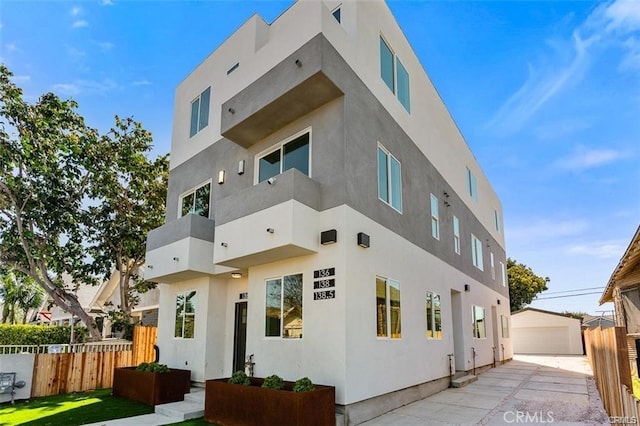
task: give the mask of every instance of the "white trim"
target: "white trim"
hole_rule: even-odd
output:
[[[386,320],[386,336],[378,336],[376,331],[376,339],[380,341],[397,341],[402,340],[402,302],[402,293],[400,281],[378,275],[374,278],[383,280],[385,283],[385,298]],[[399,316],[401,332],[400,333],[400,337],[391,337],[391,302],[390,281],[397,284],[400,297],[400,312]],[[376,329],[378,319],[376,311]],[[373,291],[377,292],[377,287],[375,287]],[[376,295],[375,294],[377,300],[377,293]]]
[[[304,331],[305,318],[304,299],[304,282],[305,276],[304,272],[294,272],[266,278],[263,279],[264,286],[262,310],[263,314],[262,317],[263,321],[262,338],[263,340],[278,341],[300,341],[304,339],[304,333],[302,333],[302,337],[298,338],[287,338],[283,337],[283,319],[281,315],[280,319],[281,323],[279,332],[281,333],[277,336],[265,336],[266,318],[266,282],[274,280],[280,280],[280,313],[282,316],[284,299],[283,295],[284,287],[284,276],[302,275],[302,301],[301,299],[302,307],[302,325]]]
[[[183,198],[184,198],[192,193],[195,193],[199,189],[204,186],[208,184],[210,185],[209,204],[209,209],[211,214],[211,208],[212,204],[211,201],[213,185],[213,179],[211,178],[205,181],[200,184],[189,189],[189,190],[185,191],[178,196],[178,205],[177,218],[183,217],[182,212],[182,202]]]
[[[403,191],[402,178],[402,164],[379,140],[376,145],[387,155],[387,192],[389,199],[389,201],[380,198],[380,189],[379,184],[380,178],[379,174],[378,151],[376,148],[376,176],[377,178],[376,183],[378,199],[392,208],[399,213],[403,215],[403,199],[402,195]],[[392,191],[391,164],[390,159],[393,158],[398,163],[400,171],[400,210],[393,206],[392,201],[393,196]]]
[[[182,336],[180,337],[175,336],[175,327],[177,316],[177,309],[175,301],[179,295],[188,294],[186,293],[194,292],[197,298],[198,290],[196,289],[192,289],[190,290],[186,290],[174,293],[173,314],[173,331],[172,335],[174,340],[191,340],[196,339],[196,330],[195,326],[197,322],[196,321],[196,315],[199,310],[197,306],[197,299],[196,299],[196,306],[194,306],[194,311],[193,315],[194,319],[194,324],[193,337],[185,338],[184,335],[184,321],[183,319],[182,332]]]
[[[293,140],[307,133],[309,134],[309,148],[308,171],[308,177],[312,178],[312,142],[313,138],[312,131],[312,126],[309,126],[286,138],[287,139],[282,140],[258,153],[254,157],[254,173],[253,184],[256,185],[259,183],[259,161],[261,158],[278,150],[282,150],[282,147]],[[280,174],[283,173],[282,169],[284,162],[284,158],[281,151],[280,164]]]

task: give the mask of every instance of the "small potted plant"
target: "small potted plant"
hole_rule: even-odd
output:
[[[184,394],[190,392],[190,370],[170,369],[166,365],[155,363],[142,363],[137,367],[126,367],[114,369],[113,396],[119,396],[138,401],[153,406],[166,403],[184,400]]]

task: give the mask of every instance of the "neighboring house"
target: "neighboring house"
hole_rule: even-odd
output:
[[[598,316],[584,315],[582,322],[582,329],[593,329],[599,327],[605,328],[609,328],[615,326],[615,321],[613,316],[604,315],[602,316]]]
[[[568,355],[584,355],[581,330],[581,321],[568,315],[532,308],[525,308],[511,314],[511,334],[514,353],[523,354],[545,354]]]
[[[636,231],[629,245],[612,274],[600,299],[600,304],[608,302],[614,302],[616,326],[625,327],[627,334],[627,341],[632,372],[637,376],[639,370],[637,353],[640,352],[640,225]]]
[[[450,353],[455,370],[464,371],[494,363],[494,351],[498,360],[512,357],[508,326],[509,306],[501,203],[389,10],[383,1],[352,2],[298,1],[269,24],[255,14],[186,77],[176,90],[166,224],[148,234],[146,278],[161,283],[158,338],[161,363],[191,370],[194,382],[223,377],[244,368],[246,358],[252,353],[257,376],[277,374],[291,381],[308,375],[314,382],[336,386],[336,402],[351,422],[362,421],[449,385]]]

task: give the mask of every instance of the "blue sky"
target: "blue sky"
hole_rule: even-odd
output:
[[[596,312],[612,305],[597,306],[598,295],[551,298],[599,291],[604,287],[640,222],[640,1],[621,0],[604,2],[578,1],[488,1],[392,1],[388,4],[503,203],[508,255],[551,279],[549,290],[531,305],[542,309]],[[169,152],[174,91],[177,84],[255,11],[270,22],[292,3],[287,1],[137,1],[115,0],[77,1],[31,1],[3,0],[0,6],[0,58],[15,74],[14,81],[25,90],[26,99],[33,102],[47,90],[77,100],[88,124],[106,132],[115,114],[134,117],[155,135],[156,153]]]

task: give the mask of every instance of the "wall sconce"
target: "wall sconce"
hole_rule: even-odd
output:
[[[333,229],[321,232],[321,244],[324,245],[332,244],[337,242],[337,233],[336,229]]]
[[[147,265],[147,268],[152,269],[153,269],[153,265]]]
[[[464,291],[466,292],[470,292],[470,286],[469,284],[465,284],[464,287]]]
[[[297,60],[296,58],[295,63],[297,67],[302,67],[302,62],[298,59]]]
[[[233,108],[229,108],[228,111],[229,113],[234,114],[235,114],[235,110]]]
[[[225,170],[220,170],[218,174],[218,184],[223,184],[225,180]]]
[[[179,261],[179,258],[177,257],[173,257],[174,262],[175,261]]]
[[[240,160],[238,164],[238,174],[240,175],[244,174],[245,170],[245,160]]]
[[[231,277],[235,279],[243,278],[242,277],[242,273],[238,272],[233,272],[232,274],[231,272]]]
[[[226,242],[222,242],[221,245],[223,247],[228,247],[228,243]]]
[[[266,231],[271,234],[272,234],[276,231],[272,228],[267,228]]]
[[[500,305],[501,304],[501,300],[499,299],[497,299],[497,304]]]
[[[360,231],[357,235],[357,242],[358,246],[365,248],[369,248],[370,246],[370,238],[368,234],[361,232]]]

